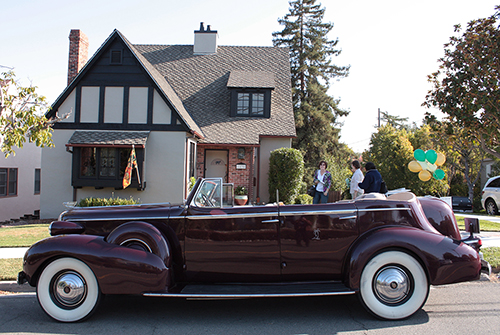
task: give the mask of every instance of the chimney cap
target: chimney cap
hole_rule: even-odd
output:
[[[195,31],[195,33],[217,33],[217,31],[215,30],[211,30],[211,26],[209,25],[207,25],[207,29],[205,30],[204,22],[200,22],[200,26],[199,30]]]

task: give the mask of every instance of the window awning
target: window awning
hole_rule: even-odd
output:
[[[138,148],[144,148],[148,137],[150,133],[149,131],[81,131],[79,130],[74,132],[70,139],[66,145],[68,147],[115,147],[128,148],[134,146]]]

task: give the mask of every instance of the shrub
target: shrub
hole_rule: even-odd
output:
[[[295,199],[295,204],[312,204],[313,202],[313,197],[312,197],[307,194],[299,194]]]
[[[248,189],[246,187],[242,186],[237,186],[234,191],[235,195],[248,195]]]
[[[82,199],[77,203],[76,207],[89,207],[106,206],[127,205],[138,204],[141,202],[138,200],[136,200],[131,197],[128,199],[118,198],[114,197],[106,198],[99,198],[90,197]]]
[[[276,202],[276,190],[279,190],[279,200],[286,204],[292,204],[299,193],[304,172],[303,154],[298,150],[291,148],[282,148],[272,151],[270,156],[269,177],[269,182],[270,202]]]

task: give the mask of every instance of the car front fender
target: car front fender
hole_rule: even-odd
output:
[[[410,227],[385,227],[368,232],[360,237],[351,249],[346,264],[346,276],[345,281],[350,288],[355,290],[359,289],[360,277],[365,266],[372,257],[386,250],[399,250],[407,252],[418,260],[426,271],[429,281],[433,285],[440,285],[480,279],[481,261],[477,252],[472,248],[461,242],[442,235]]]
[[[63,257],[72,257],[80,260],[89,266],[96,276],[102,293],[107,294],[140,294],[144,292],[156,292],[165,291],[169,286],[170,270],[160,257],[148,252],[137,250],[105,242],[104,237],[89,235],[60,235],[42,240],[30,247],[25,255],[23,265],[24,276],[32,286],[36,286],[40,273],[52,260]]]

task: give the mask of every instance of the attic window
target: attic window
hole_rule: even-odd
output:
[[[110,64],[122,64],[122,51],[120,50],[111,50],[111,53]]]

